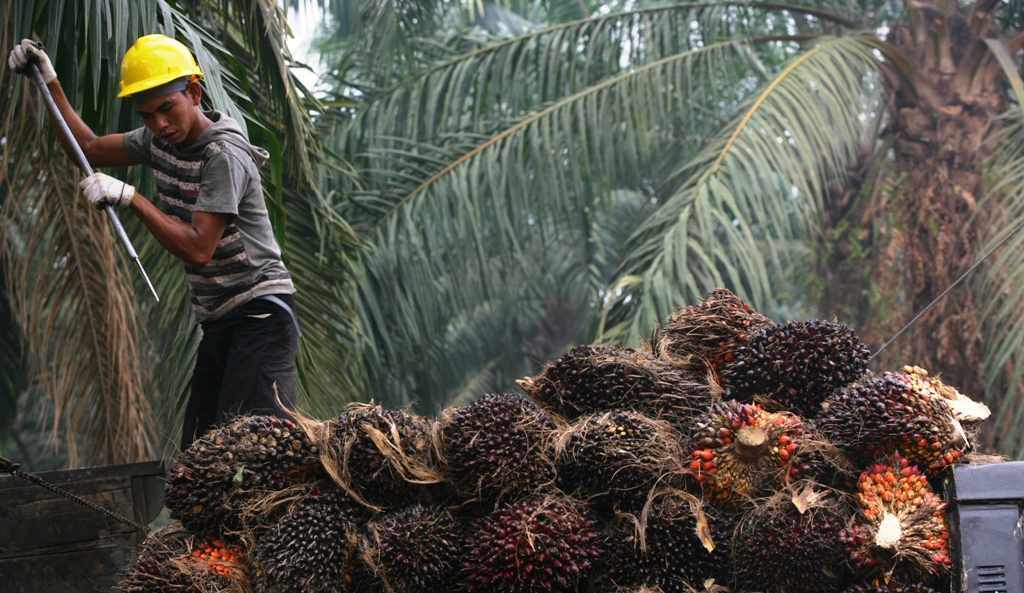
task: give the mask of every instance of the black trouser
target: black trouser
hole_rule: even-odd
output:
[[[199,345],[192,380],[191,396],[186,407],[182,437],[182,450],[215,425],[221,424],[235,416],[248,414],[287,417],[285,410],[275,402],[277,398],[287,409],[295,409],[295,381],[294,370],[298,339],[296,328],[290,314],[278,304],[258,298],[245,303],[216,320],[202,323],[203,336]],[[295,311],[292,295],[275,295],[291,307]]]

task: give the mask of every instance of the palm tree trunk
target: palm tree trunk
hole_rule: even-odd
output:
[[[955,283],[975,262],[986,227],[999,216],[979,203],[983,191],[982,168],[992,149],[988,142],[1001,127],[997,118],[1003,99],[996,84],[1001,74],[998,63],[978,37],[979,33],[996,34],[979,5],[970,18],[958,13],[944,15],[932,6],[911,9],[909,26],[894,27],[889,40],[910,60],[915,79],[897,89],[893,120],[883,136],[891,148],[878,156],[885,164],[867,162],[844,191],[866,197],[856,202],[835,200],[831,218],[851,221],[850,231],[827,237],[831,269],[821,302],[824,314],[846,315],[865,340],[877,350]],[[896,369],[912,363],[942,374],[943,380],[975,398],[983,398],[986,386],[981,378],[980,308],[969,282],[961,282],[931,307],[873,360],[874,369]],[[990,445],[998,446],[998,439],[987,430]]]

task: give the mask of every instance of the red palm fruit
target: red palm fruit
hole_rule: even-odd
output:
[[[149,535],[143,543],[135,560],[126,570],[123,579],[115,589],[121,593],[223,593],[240,590],[248,586],[248,571],[246,555],[241,547],[224,539],[211,536],[195,537],[176,520],[165,527]]]
[[[757,405],[740,403],[733,400],[713,405],[697,424],[692,445],[687,456],[689,472],[702,486],[705,499],[717,506],[731,508],[740,501],[757,495],[775,492],[800,466],[797,462],[805,437],[802,422],[798,417],[787,414],[767,412]]]
[[[356,548],[356,527],[365,520],[366,510],[351,499],[347,494],[329,481],[320,488],[314,488],[268,529],[260,531],[251,555],[253,566],[253,583],[256,589],[268,593],[314,593],[344,591],[349,585]]]
[[[323,463],[334,479],[358,501],[368,506],[383,507],[405,506],[419,497],[430,495],[431,487],[441,482],[441,477],[432,464],[430,432],[426,421],[403,410],[389,409],[370,404],[351,404],[347,410],[328,422],[328,438],[324,448]]]
[[[564,491],[577,496],[604,510],[638,511],[642,509],[651,491],[667,473],[681,474],[683,469],[680,460],[683,454],[676,431],[667,422],[657,421],[632,411],[612,411],[581,418],[562,432],[557,448],[558,486]]]
[[[296,484],[314,481],[323,474],[319,448],[307,434],[290,420],[267,416],[245,416],[209,431],[185,450],[168,472],[165,488],[165,503],[171,515],[195,533],[212,533],[239,527],[240,509],[245,505],[267,494]]]
[[[836,590],[841,575],[836,568],[842,564],[843,550],[836,537],[839,531],[845,527],[849,514],[845,506],[823,491],[817,490],[808,482],[802,488],[782,491],[744,516],[737,528],[733,548],[735,591],[765,591],[769,593],[813,593]]]
[[[554,497],[535,497],[504,506],[482,519],[470,533],[467,540],[468,553],[463,564],[461,587],[469,593],[499,591],[510,593],[535,593],[575,591],[594,564],[604,556],[604,541],[597,520],[585,506],[567,499]]]
[[[732,524],[714,508],[703,506],[698,499],[677,490],[670,490],[655,495],[647,512],[636,515],[621,515],[610,527],[607,558],[603,581],[626,587],[642,586],[655,587],[663,593],[690,593],[701,588],[708,579],[724,580],[729,564]]]
[[[860,583],[851,585],[844,590],[843,593],[939,593],[924,583],[916,582],[909,582],[905,583],[890,579],[880,580],[869,583]]]
[[[513,394],[488,394],[469,405],[445,410],[439,428],[441,459],[445,474],[463,494],[481,497],[488,500],[517,499],[553,482],[555,478],[552,437],[556,426],[549,414],[521,395]]]
[[[758,331],[773,325],[771,320],[757,312],[727,289],[717,288],[697,305],[677,309],[669,318],[663,327],[655,329],[650,341],[651,350],[659,357],[671,362],[678,367],[695,376],[704,377],[710,372],[718,379],[721,371],[734,357],[738,348],[746,344],[752,335]]]
[[[886,373],[880,377],[872,377],[839,389],[824,402],[822,411],[816,419],[816,426],[821,435],[841,449],[861,467],[875,459],[899,452],[933,476],[959,458],[969,447],[969,443],[959,422],[945,401],[918,388],[914,379],[906,374]]]
[[[574,347],[548,366],[538,376],[517,380],[518,385],[537,403],[556,414],[571,420],[581,416],[616,409],[642,410],[649,415],[677,417],[683,422],[692,416],[688,413],[704,405],[709,398],[707,388],[690,379],[671,364],[643,352],[597,345]]]
[[[461,523],[441,507],[418,505],[392,510],[367,524],[364,535],[360,539],[360,557],[364,563],[370,591],[381,593],[417,593],[429,591],[443,592],[449,590],[457,578],[462,565],[464,550],[464,535]]]
[[[756,396],[769,398],[786,410],[813,417],[820,411],[821,404],[835,389],[853,382],[868,372],[867,363],[870,352],[853,330],[845,325],[829,321],[813,320],[773,325],[757,332],[742,346],[738,348],[732,360],[723,364],[721,374],[726,397],[749,402]]]
[[[864,575],[897,573],[924,578],[946,575],[951,564],[949,553],[949,535],[945,515],[948,506],[930,487],[924,474],[904,456],[895,454],[885,460],[872,464],[861,474],[856,491],[859,509],[853,524],[839,534],[850,564],[855,570]]]

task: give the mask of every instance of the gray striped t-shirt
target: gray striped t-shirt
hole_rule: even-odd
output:
[[[291,294],[295,292],[291,278],[281,259],[281,251],[274,237],[265,203],[258,169],[268,157],[266,151],[250,145],[234,120],[218,111],[209,111],[205,114],[215,123],[202,132],[195,144],[181,151],[143,127],[124,134],[124,147],[132,156],[153,169],[160,200],[167,214],[190,225],[194,211],[229,214],[229,221],[209,263],[200,269],[184,264],[190,290],[192,309],[198,321],[215,320],[234,308],[256,297],[271,294]]]

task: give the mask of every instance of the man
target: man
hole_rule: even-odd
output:
[[[213,426],[241,413],[285,415],[285,408],[294,408],[294,364],[298,335],[293,298],[295,290],[273,234],[265,204],[258,169],[267,160],[268,152],[250,145],[236,122],[221,112],[200,109],[202,73],[186,46],[161,34],[139,37],[122,59],[119,97],[131,97],[145,126],[127,133],[97,136],[69,105],[49,58],[39,45],[24,39],[9,55],[9,65],[20,73],[33,59],[77,142],[93,167],[145,164],[154,170],[159,197],[166,207],[166,214],[126,183],[98,171],[79,184],[89,203],[98,209],[111,205],[129,208],[168,251],[184,262],[193,312],[202,329],[182,435],[182,449]]]

